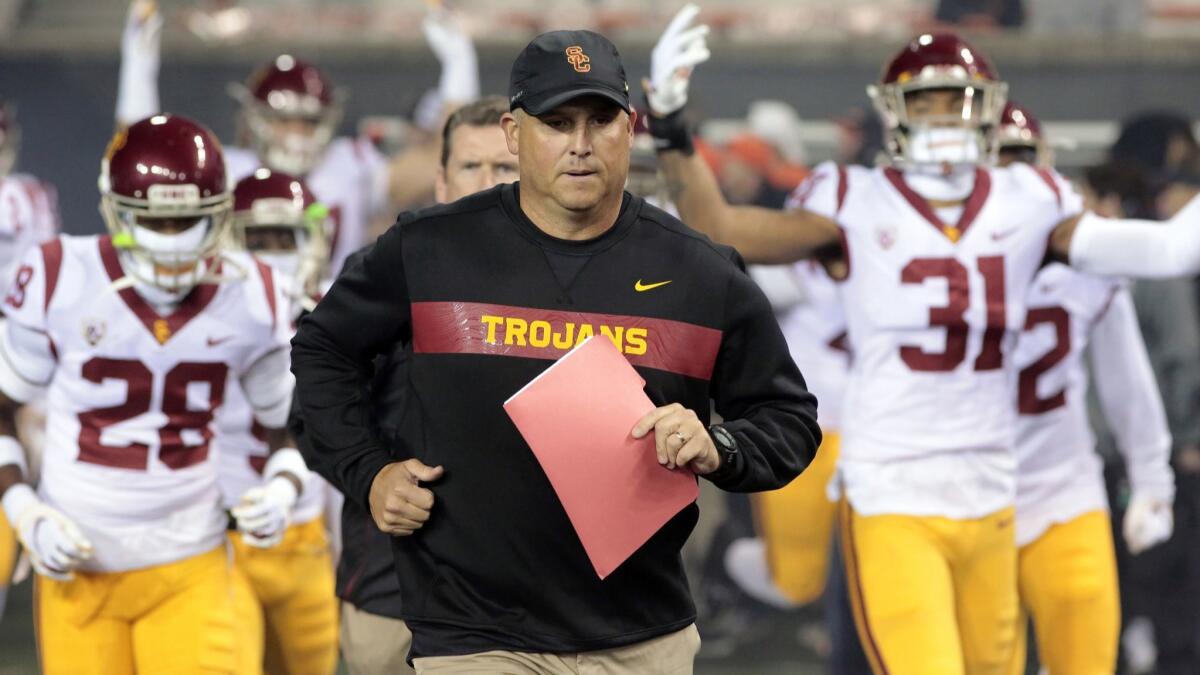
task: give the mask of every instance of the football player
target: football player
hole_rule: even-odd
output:
[[[337,668],[338,608],[334,590],[333,561],[323,521],[327,483],[312,473],[291,513],[287,528],[268,540],[248,533],[229,534],[234,560],[234,607],[240,628],[247,637],[242,671],[265,667],[266,672],[329,674]],[[236,244],[273,268],[289,302],[289,330],[301,311],[314,307],[319,277],[325,266],[326,249],[324,235],[327,212],[300,179],[262,168],[237,183],[233,193],[233,237]],[[213,445],[218,455],[221,491],[225,507],[236,513],[242,496],[260,482],[269,455],[268,439],[244,391],[232,381],[216,418]]]
[[[240,529],[265,543],[279,538],[308,472],[283,430],[293,382],[288,371],[289,306],[271,269],[247,254],[221,251],[232,204],[221,147],[209,130],[185,118],[163,114],[140,121],[114,136],[102,160],[100,180],[101,210],[109,236],[63,236],[25,253],[4,299],[5,322],[0,337],[0,502],[38,572],[36,594],[39,649],[45,673],[237,672],[234,662],[239,637],[231,608],[229,568],[210,423],[233,381],[243,390],[273,449],[260,482],[243,495],[235,514]],[[45,456],[37,492],[26,482],[22,448],[12,436],[14,406],[46,391],[48,416]]]
[[[1128,289],[1120,280],[1082,274],[1059,262],[1049,263],[1037,273],[1026,302],[1028,313],[1013,358],[1018,374],[1016,533],[1019,591],[1022,610],[1033,619],[1040,661],[1049,673],[1110,673],[1116,670],[1120,616],[1117,570],[1101,460],[1094,451],[1095,441],[1088,419],[1086,393],[1089,378],[1083,354],[1089,347],[1097,391],[1108,423],[1124,456],[1133,495],[1122,526],[1130,552],[1137,554],[1171,537],[1174,478],[1169,462],[1172,441],[1164,409]],[[1039,122],[1028,110],[1011,102],[1004,108],[998,133],[1000,166],[1019,161],[1045,167],[1051,162]],[[1025,672],[1025,621],[1020,621],[1012,674]]]
[[[0,280],[5,284],[12,278],[14,266],[19,257],[27,248],[43,243],[56,235],[60,227],[56,193],[53,186],[29,174],[13,172],[20,146],[20,129],[15,117],[15,110],[6,102],[0,99]],[[8,586],[12,579],[17,558],[16,536],[6,519],[0,517],[0,617],[4,611]],[[21,408],[18,418],[18,437],[23,440],[30,451],[37,457],[41,446],[37,442],[44,424],[44,415],[40,400]]]
[[[366,138],[335,137],[343,112],[344,95],[321,69],[285,53],[254,70],[246,83],[231,85],[231,91],[240,104],[239,121],[247,147],[228,148],[226,154],[234,180],[241,180],[261,166],[302,178],[329,210],[329,266],[325,278],[335,278],[346,257],[367,243],[370,220],[392,203],[409,204],[416,194],[432,194],[434,178],[431,171],[412,172],[399,167],[408,159],[402,153],[389,163]],[[157,80],[162,19],[153,0],[135,0],[131,6],[123,40],[118,103],[118,123],[159,112]],[[423,26],[428,41],[443,66],[438,92],[446,107],[473,101],[479,94],[477,57],[471,40],[453,15],[441,10],[430,13]],[[431,143],[424,151],[424,167],[436,162],[436,146]]]
[[[1012,344],[1024,324],[1026,297],[1046,254],[1088,273],[1168,277],[1200,272],[1200,201],[1195,201],[1164,225],[1107,219],[1083,211],[1079,197],[1056,173],[1020,164],[997,170],[988,166],[1007,89],[984,54],[953,34],[921,34],[885,64],[881,80],[868,90],[884,122],[892,165],[873,169],[823,164],[814,172],[817,183],[802,208],[784,212],[725,204],[706,165],[693,154],[683,112],[691,69],[708,58],[704,26],[690,26],[699,9],[689,5],[672,21],[653,51],[647,95],[673,200],[686,223],[739,250],[749,263],[791,263],[840,246],[846,267],[841,287],[853,360],[844,401],[838,482],[843,496],[842,525],[850,585],[865,648],[878,673],[1002,673],[1009,665],[1016,634],[1017,595],[1015,531],[1015,408],[1011,403]]]

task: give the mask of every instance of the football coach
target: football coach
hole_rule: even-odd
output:
[[[362,260],[345,270],[292,340],[297,399],[312,443],[347,498],[366,506],[381,529],[392,535],[405,621],[413,633],[410,656],[418,673],[690,673],[700,638],[679,551],[698,519],[694,503],[679,513],[604,581],[598,578],[548,478],[501,406],[505,400],[590,334],[609,337],[639,371],[657,408],[630,430],[636,438],[652,433],[662,470],[688,470],[730,492],[768,490],[786,485],[809,463],[820,441],[815,400],[792,361],[767,301],[744,272],[738,254],[692,231],[671,216],[624,191],[636,119],[617,49],[603,36],[587,31],[557,31],[536,37],[513,62],[509,111],[500,121],[510,151],[518,155],[520,180],[415,213],[405,213]],[[400,343],[409,354],[410,406],[398,462],[377,437],[367,387],[373,357]],[[709,426],[710,401],[725,421]]]

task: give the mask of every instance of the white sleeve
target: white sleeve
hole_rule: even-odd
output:
[[[813,171],[789,196],[785,203],[785,210],[803,209],[836,221],[846,190],[846,170],[830,160],[818,165]]]
[[[767,298],[776,313],[781,313],[807,301],[808,295],[803,283],[788,265],[749,265],[748,273]]]
[[[1200,196],[1194,198],[1169,221],[1160,222],[1131,219],[1111,219],[1101,217],[1089,212],[1082,216],[1072,237],[1069,254],[1070,264],[1082,272],[1104,276],[1127,276],[1143,278],[1164,278],[1200,274]]]
[[[480,95],[480,81],[477,57],[473,42],[460,17],[453,12],[442,10],[429,12],[423,22],[422,28],[429,46],[441,63],[438,91],[443,105],[461,105],[478,99]]]
[[[290,370],[290,352],[285,348],[279,348],[262,356],[243,373],[239,381],[248,401],[253,409],[255,419],[265,427],[277,429],[285,426],[292,399],[292,392],[295,380]]]
[[[122,37],[121,53],[116,110],[116,120],[119,125],[127,126],[161,111],[157,80],[160,66],[162,18],[154,3],[146,0],[134,0],[130,5]]]
[[[57,364],[49,339],[46,334],[8,319],[0,319],[0,390],[10,399],[19,403],[27,403],[43,394],[53,375]]]
[[[271,268],[255,259],[259,278],[263,283],[247,283],[247,292],[260,311],[274,312],[269,319],[270,333],[264,337],[261,347],[239,375],[240,383],[257,421],[265,427],[275,429],[284,427],[291,404],[294,379],[290,369],[291,304],[286,294],[285,281]],[[267,317],[260,315],[260,320]]]
[[[1105,313],[1093,327],[1090,340],[1093,377],[1107,423],[1125,460],[1133,489],[1140,493],[1170,501],[1174,495],[1174,477],[1169,462],[1172,441],[1161,396],[1138,324],[1134,306],[1129,291],[1123,287],[1117,291]]]

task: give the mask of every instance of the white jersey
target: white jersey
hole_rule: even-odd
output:
[[[321,161],[303,179],[317,199],[329,208],[332,230],[327,233],[330,253],[329,278],[336,278],[346,257],[366,245],[371,218],[379,213],[387,204],[387,192],[388,164],[382,154],[365,138],[338,137],[330,143]],[[234,181],[238,181],[250,175],[262,165],[258,157],[251,149],[227,148],[225,154],[228,170]]]
[[[1108,509],[1100,459],[1094,451],[1095,439],[1089,423],[1087,408],[1088,375],[1084,355],[1090,344],[1098,389],[1108,422],[1123,453],[1129,458],[1131,477],[1141,487],[1170,488],[1170,470],[1167,464],[1171,440],[1162,403],[1128,292],[1119,281],[1082,274],[1057,262],[1040,270],[1028,295],[1028,312],[1013,360],[1019,371],[1017,389],[1018,413],[1017,544],[1023,546],[1033,542],[1052,525],[1069,521],[1087,512]],[[1146,486],[1147,478],[1161,485]]]
[[[269,448],[265,429],[255,418],[253,409],[239,385],[231,381],[223,404],[215,416],[213,445],[217,450],[219,473],[219,484],[225,508],[232,509],[247,490],[262,484],[264,468],[269,455]],[[291,522],[297,524],[306,523],[321,516],[326,502],[326,484],[318,474],[311,472],[291,513]]]
[[[221,272],[241,277],[224,283],[199,285],[169,315],[161,316],[132,288],[115,291],[112,284],[124,276],[117,250],[108,236],[62,237],[26,253],[3,305],[8,318],[0,342],[0,389],[19,402],[46,387],[48,414],[46,444],[39,493],[46,502],[71,518],[95,547],[95,554],[82,568],[93,571],[122,571],[178,561],[222,545],[227,519],[219,500],[216,457],[210,450],[210,420],[234,381],[262,372],[262,364],[281,363],[267,372],[275,392],[291,399],[286,363],[277,358],[287,345],[286,304],[269,268],[238,252],[221,261]],[[43,339],[31,348],[29,334]]]
[[[57,195],[53,186],[27,174],[11,174],[0,179],[0,279],[2,284],[7,284],[13,277],[13,266],[26,249],[53,239],[60,229],[60,219],[57,203]]]
[[[1019,165],[1004,169],[977,169],[973,192],[965,201],[955,222],[948,224],[910,189],[899,169],[824,166],[815,171],[805,208],[835,221],[841,229],[850,274],[841,286],[853,359],[843,408],[841,477],[852,506],[863,515],[890,513],[958,518],[978,518],[1011,505],[1015,497],[1015,411],[1012,405],[1014,371],[1007,359],[1024,322],[1026,292],[1046,254],[1049,234],[1060,221],[1081,211],[1081,200],[1057,174]]]
[[[803,261],[784,268],[802,297],[800,301],[777,313],[781,329],[789,347],[790,354],[802,372],[808,388],[818,399],[818,420],[823,430],[836,431],[841,427],[842,403],[851,356],[849,349],[846,322],[838,285],[817,261]],[[804,181],[789,198],[785,207],[791,209],[804,207],[815,186],[812,181]]]

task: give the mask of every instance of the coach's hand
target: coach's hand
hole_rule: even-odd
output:
[[[657,408],[642,418],[632,430],[633,438],[642,438],[652,430],[655,434],[655,444],[659,463],[670,469],[686,466],[696,474],[703,475],[715,471],[719,465],[719,455],[707,429],[695,413],[679,404],[675,403]]]
[[[414,458],[402,462],[387,464],[377,473],[370,488],[369,503],[371,514],[378,528],[385,533],[395,536],[410,536],[429,519],[434,502],[434,494],[428,489],[420,487],[420,482],[436,481],[445,473],[442,466],[430,467]]]
[[[676,14],[652,50],[651,58],[650,77],[643,81],[649,107],[654,115],[664,117],[683,108],[687,101],[688,86],[692,69],[711,57],[705,41],[710,28],[706,25],[692,26],[692,22],[700,11],[696,5],[688,4]]]

